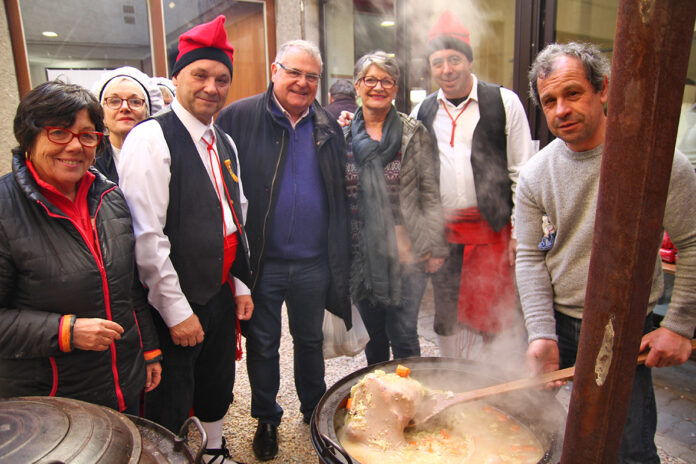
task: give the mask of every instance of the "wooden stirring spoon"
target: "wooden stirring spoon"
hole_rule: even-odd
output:
[[[529,388],[542,386],[550,382],[572,380],[574,376],[575,366],[564,369],[553,371],[533,377],[525,378],[501,384],[491,386],[471,391],[456,393],[444,391],[429,390],[418,407],[414,417],[409,423],[407,427],[412,427],[423,423],[453,405],[475,400],[490,396]],[[649,350],[638,355],[637,364],[643,364],[648,356]],[[692,350],[696,350],[696,339],[691,341]]]

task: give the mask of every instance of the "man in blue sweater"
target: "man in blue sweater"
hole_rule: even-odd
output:
[[[291,334],[293,338],[295,384],[305,422],[309,423],[313,411],[325,391],[322,325],[325,308],[343,318],[350,329],[350,307],[348,287],[350,259],[348,217],[344,175],[346,151],[342,132],[335,120],[328,115],[314,99],[323,65],[318,48],[312,43],[296,39],[281,46],[272,67],[272,82],[266,92],[238,101],[223,110],[215,122],[234,138],[239,151],[241,176],[249,203],[246,228],[250,246],[252,274],[251,292],[256,307],[253,317],[241,327],[247,339],[247,365],[252,392],[251,415],[259,420],[253,443],[254,453],[259,460],[271,460],[278,453],[277,431],[283,412],[276,400],[280,378],[278,353],[281,335],[281,307],[286,303]]]

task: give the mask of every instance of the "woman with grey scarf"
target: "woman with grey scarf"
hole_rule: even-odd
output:
[[[428,274],[439,270],[448,252],[445,237],[437,178],[437,155],[426,128],[418,121],[396,110],[392,103],[398,91],[399,68],[395,58],[382,51],[376,51],[361,57],[355,65],[355,86],[362,105],[356,112],[346,135],[348,144],[347,186],[351,209],[351,232],[353,249],[351,275],[351,297],[358,308],[370,336],[366,349],[367,364],[373,364],[390,359],[390,347],[395,359],[421,355],[417,327],[418,313]]]

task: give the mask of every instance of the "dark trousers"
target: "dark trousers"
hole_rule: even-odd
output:
[[[223,418],[233,399],[233,389],[235,374],[236,336],[236,318],[233,294],[228,284],[224,284],[216,295],[205,305],[191,305],[193,310],[198,317],[205,334],[204,341],[192,347],[182,347],[173,343],[168,329],[158,312],[153,311],[153,316],[163,354],[161,383],[157,388],[145,395],[145,417],[162,425],[174,433],[178,433],[181,426],[187,418],[192,407],[196,416],[203,422],[213,422]]]
[[[654,440],[657,422],[657,414],[656,403],[652,381],[651,370],[643,365],[637,367],[631,395],[626,425],[623,433],[618,462],[624,464],[659,464],[660,462]],[[556,330],[559,338],[560,368],[572,367],[575,363],[580,335],[581,320],[555,312],[556,324]],[[646,318],[644,333],[653,331],[652,314]]]
[[[435,332],[439,335],[447,336],[456,334],[461,324],[458,320],[458,303],[462,269],[464,245],[449,243],[450,252],[440,270],[432,275],[431,280],[433,288],[434,304],[435,308],[434,325]]]
[[[127,414],[135,416],[140,416],[140,396],[139,396],[135,399],[136,400],[129,403],[124,411],[120,411],[124,414]]]
[[[402,281],[403,303],[398,306],[390,306],[379,304],[372,304],[367,301],[361,301],[356,304],[369,335],[370,339],[365,349],[368,365],[390,360],[390,346],[394,359],[398,359],[416,356],[420,356],[420,348],[418,336],[418,316],[420,305],[426,285],[426,275],[423,270],[422,264],[403,266],[402,275]]]
[[[242,322],[242,329],[246,339],[248,373],[252,392],[251,415],[262,423],[279,425],[284,412],[276,400],[280,383],[279,352],[281,333],[281,317],[282,303],[286,302],[290,333],[293,339],[295,385],[299,400],[301,413],[308,419],[325,391],[322,325],[330,277],[327,257],[299,260],[265,259],[262,274],[253,295],[254,311],[251,320]]]

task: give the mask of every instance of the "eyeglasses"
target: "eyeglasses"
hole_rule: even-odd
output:
[[[126,102],[129,109],[133,111],[139,110],[143,108],[145,100],[141,98],[133,97],[127,99],[123,99],[116,96],[108,97],[104,100],[107,107],[113,110],[117,110],[121,108],[124,101]]]
[[[376,87],[377,84],[380,83],[383,89],[390,89],[395,86],[396,82],[392,79],[389,78],[379,79],[369,76],[361,78],[365,86],[372,88]]]
[[[103,137],[103,133],[94,131],[87,131],[76,133],[64,128],[56,127],[47,127],[45,128],[49,141],[62,145],[67,145],[76,137],[81,145],[85,148],[93,148],[97,146]]]
[[[299,80],[303,75],[307,82],[311,84],[317,84],[321,76],[319,74],[311,73],[304,72],[294,68],[289,68],[279,62],[275,63],[280,66],[290,78]]]

